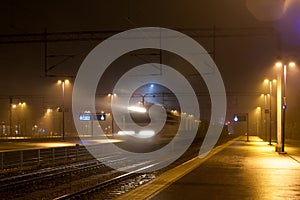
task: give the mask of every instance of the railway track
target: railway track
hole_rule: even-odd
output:
[[[83,192],[79,189],[75,196],[77,196],[81,193],[85,193],[88,194],[91,189],[95,190],[99,187],[106,187],[109,185],[113,185],[118,182],[123,181],[131,177],[137,176],[136,173],[152,165],[147,161],[137,164],[131,165],[127,163],[132,163],[132,160],[123,157],[118,155],[113,155],[102,159],[108,159],[112,162],[116,163],[120,163],[119,166],[123,166],[118,170],[114,170],[108,167],[97,160],[87,161],[60,167],[56,167],[47,169],[40,170],[40,171],[12,177],[0,179],[0,199],[15,199],[21,197],[21,198],[25,197],[25,199],[39,199],[34,197],[33,193],[42,190],[49,189],[48,193],[51,194],[51,190],[53,185],[62,185],[66,183],[76,182],[80,182],[82,178],[97,176],[99,180],[102,180],[100,186],[91,186]],[[133,171],[130,173],[125,174],[119,171]],[[58,193],[65,194],[65,191],[63,189]],[[70,196],[72,196],[70,192]]]
[[[54,200],[82,199],[91,199],[95,200],[112,199],[128,191],[153,179],[160,174],[194,157],[198,155],[199,149],[198,145],[192,145],[190,151],[188,151],[179,159],[165,168],[158,171],[155,171],[151,173],[138,173],[144,169],[142,168],[138,169],[131,172],[116,177],[93,186],[87,187],[81,190],[58,197]],[[218,143],[221,144],[231,139],[229,138],[224,138]],[[162,163],[151,164],[146,167],[150,167],[157,164],[161,164]]]
[[[112,170],[106,166],[98,161],[97,159],[76,163],[71,164],[64,166],[50,168],[44,169],[38,171],[20,175],[0,179],[0,199],[13,199],[13,197],[9,198],[11,195],[18,196],[20,192],[23,195],[39,189],[39,187],[46,187],[47,184],[52,184],[55,182],[64,182],[67,180],[71,180],[75,178],[73,177],[77,175],[80,177],[81,174],[87,176],[97,173],[101,174],[101,173],[105,174],[107,172]],[[112,162],[124,162],[124,158],[120,158],[116,155],[108,156],[103,159],[107,159],[112,160]]]
[[[35,183],[41,182],[49,179],[53,179],[58,178],[62,176],[67,176],[74,173],[80,173],[80,171],[86,170],[90,170],[101,167],[101,166],[98,162],[93,160],[93,161],[86,162],[78,164],[74,164],[70,166],[60,167],[47,169],[40,171],[22,175],[6,178],[0,180],[0,191],[6,190],[12,188],[18,188],[16,187],[21,186],[23,187],[30,184]]]
[[[149,181],[156,177],[154,173],[139,173],[142,171],[146,169],[146,168],[150,168],[157,164],[151,164],[139,168],[130,172],[126,173],[103,182],[96,185],[87,187],[79,191],[61,196],[54,200],[58,200],[83,199],[87,197],[90,199],[110,199],[142,184]]]
[[[148,173],[143,173],[144,169],[153,167],[162,163],[146,160],[148,161],[139,162],[135,159],[127,158],[121,155],[111,154],[110,156],[104,157],[99,160],[93,160],[75,163],[64,166],[42,169],[36,172],[10,177],[0,179],[0,199],[47,199],[97,199],[111,199],[128,191],[142,184],[151,180],[161,173],[168,169],[165,169]],[[180,159],[168,166],[169,169],[195,156],[198,152],[198,146],[196,142]],[[102,159],[106,159],[119,166],[118,170],[114,170],[106,166],[100,162]],[[128,174],[121,171],[130,171]]]

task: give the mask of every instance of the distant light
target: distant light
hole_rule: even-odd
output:
[[[284,111],[286,109],[286,105],[283,105],[282,108]]]
[[[12,108],[16,108],[17,106],[18,105],[14,104],[13,103]]]
[[[269,79],[265,79],[264,82],[265,83],[269,83]]]
[[[141,130],[137,135],[137,137],[142,138],[149,138],[154,136],[155,134],[156,133],[152,130]]]
[[[111,94],[113,93],[110,93],[106,96],[110,97],[114,96],[115,97],[118,95],[115,93]]]
[[[232,119],[236,122],[239,120],[238,117],[239,116],[234,116],[234,119]]]
[[[48,108],[47,110],[47,114],[48,113],[52,112],[52,109]]]
[[[154,86],[154,84],[152,84],[151,83],[150,88],[153,88]]]
[[[118,131],[118,135],[133,135],[136,133],[133,131]]]
[[[280,62],[276,62],[275,66],[279,68],[280,67],[282,67],[282,63]]]
[[[228,119],[225,124],[226,125],[230,125],[231,123],[230,119],[229,121]]]
[[[23,107],[27,105],[26,104],[24,101],[23,103],[21,102],[20,101],[18,105]]]
[[[103,113],[95,115],[97,116],[97,120],[100,121],[105,121],[106,119],[106,114]]]
[[[296,66],[295,62],[290,62],[289,65],[291,67],[295,67]]]
[[[58,80],[57,83],[59,84],[66,83],[64,84],[69,84],[71,82],[67,79],[63,80]]]
[[[142,107],[135,106],[131,106],[127,108],[129,109],[128,110],[136,112],[145,113],[146,113],[146,108]]]

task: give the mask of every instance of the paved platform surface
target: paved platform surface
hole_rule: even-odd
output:
[[[200,159],[198,157],[161,175],[152,181],[123,195],[118,198],[124,200],[128,199],[132,200],[137,199],[165,200],[208,199],[226,199],[230,200],[257,199],[265,199],[269,200],[282,199],[300,199],[300,162],[295,158],[288,154],[277,154],[274,147],[256,137],[250,137],[250,142],[245,142],[245,138],[239,138],[214,149],[207,157]]]

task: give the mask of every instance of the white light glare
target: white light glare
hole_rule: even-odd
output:
[[[118,135],[133,135],[136,133],[133,131],[118,131]]]
[[[155,132],[152,130],[143,130],[139,132],[138,135],[139,138],[149,138],[155,135]]]
[[[156,133],[152,130],[142,130],[137,133],[134,131],[127,130],[125,131],[120,131],[119,130],[118,135],[123,135],[132,136],[143,139],[153,137],[155,134]]]
[[[129,108],[128,106],[128,110],[136,112],[145,113],[146,113],[146,108],[134,106],[130,106]]]

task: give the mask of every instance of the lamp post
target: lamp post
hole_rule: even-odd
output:
[[[256,109],[256,124],[257,132],[257,136],[259,136],[261,132],[262,118],[262,110],[260,106],[259,105]]]
[[[111,133],[113,136],[114,128],[114,121],[112,107],[111,109]],[[114,92],[114,94],[109,93],[108,96],[109,98],[110,96],[111,106],[112,104],[113,98],[117,96]]]
[[[263,119],[264,123],[263,122],[264,126],[264,133],[265,131],[264,135],[267,140],[267,130],[266,115],[267,111],[268,113],[267,104],[267,94],[261,94],[261,95],[264,99],[264,121]]]
[[[18,107],[17,106],[16,104],[11,104],[11,108],[10,112],[11,110],[11,114],[10,118],[11,122],[10,121],[11,125],[10,124],[11,128],[11,136],[16,136],[16,132],[13,127],[14,126],[15,128],[15,124],[13,124],[13,115],[14,111],[12,110],[14,110]],[[14,135],[13,133],[14,131]]]
[[[23,137],[26,130],[26,123],[25,118],[24,109],[26,105],[26,103],[24,102],[21,103],[20,101],[19,105],[21,108],[21,113],[22,111],[21,116],[22,120],[21,121],[21,129],[20,133],[21,131],[20,135],[21,133]]]
[[[281,144],[278,145],[281,146],[280,153],[284,153],[285,141],[285,123],[287,103],[286,98],[287,77],[287,67],[295,67],[295,63],[293,62],[289,62],[288,64],[284,64],[280,62],[276,62],[276,67],[281,68],[283,68],[282,71],[278,77],[282,80],[282,83],[283,85],[280,84],[281,93],[282,97],[281,110],[282,108],[281,117],[281,139],[280,137]],[[278,86],[279,88],[279,85]]]
[[[61,84],[62,92],[62,98],[63,102],[62,103],[62,138],[64,141],[65,135],[65,122],[64,124],[65,120],[65,84],[69,84],[69,80],[65,79],[67,80],[60,80],[59,79],[58,84]]]
[[[13,104],[12,97],[10,97],[9,102],[9,124],[10,128],[9,133],[10,131],[10,135],[11,137],[13,132],[12,123],[12,112]]]
[[[275,82],[278,80],[274,79],[272,81],[268,79],[266,79],[263,81],[269,85],[269,99],[270,97],[269,102],[269,145],[272,145],[272,101],[273,87],[273,83],[277,83]]]

